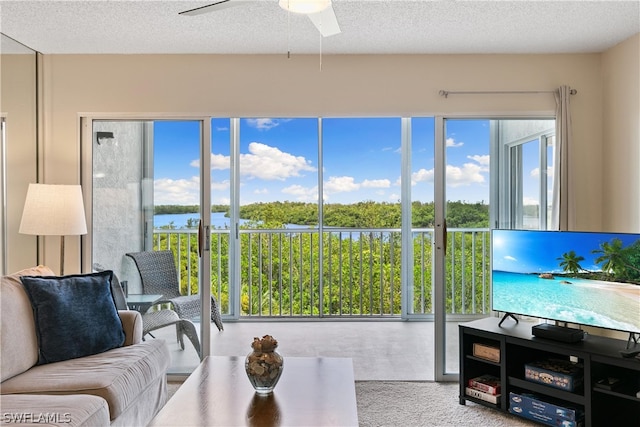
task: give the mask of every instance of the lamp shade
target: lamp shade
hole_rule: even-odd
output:
[[[323,11],[331,4],[331,0],[279,0],[279,6],[284,9],[291,12],[303,14],[311,14]]]
[[[81,185],[73,185],[29,184],[28,190],[20,226],[19,233],[33,235],[55,235],[59,236],[72,235],[82,235],[87,233]]]

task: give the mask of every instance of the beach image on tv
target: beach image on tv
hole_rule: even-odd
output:
[[[630,332],[640,333],[640,234],[510,230],[492,230],[492,310],[497,311]]]

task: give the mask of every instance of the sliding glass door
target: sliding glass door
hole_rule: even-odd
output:
[[[492,228],[516,228],[545,229],[549,223],[552,200],[551,193],[554,167],[553,150],[555,120],[527,119],[459,118],[437,118],[436,177],[436,259],[437,285],[436,324],[437,380],[459,371],[458,323],[492,315],[491,308],[491,247],[490,234]]]
[[[182,295],[201,294],[205,315],[193,320],[199,325],[203,354],[209,353],[210,327],[208,305],[210,291],[226,319],[289,318],[394,318],[406,320],[436,320],[425,327],[434,327],[435,379],[452,379],[458,371],[457,323],[491,315],[490,229],[495,228],[546,228],[552,202],[554,119],[445,118],[440,116],[405,118],[210,118],[182,120],[90,120],[85,122],[89,170],[92,232],[88,239],[93,254],[89,268],[113,268],[132,293],[142,293],[139,276],[126,252],[171,249],[178,271]],[[187,356],[195,350],[187,345],[174,359],[174,371],[188,371],[197,365],[198,358]]]
[[[198,237],[207,235],[203,230],[209,230],[210,181],[209,174],[210,156],[200,154],[205,150],[209,151],[208,122],[201,120],[83,120],[86,157],[90,156],[92,175],[89,182],[85,179],[85,191],[91,191],[90,239],[91,253],[90,266],[91,270],[110,269],[126,284],[130,307],[148,309],[133,302],[141,294],[159,294],[144,288],[136,263],[125,254],[132,252],[168,250],[172,253],[177,272],[178,287],[180,295],[195,295],[205,292],[203,308],[207,311],[208,289],[203,283],[210,283],[210,239]],[[165,331],[172,355],[171,373],[189,373],[198,365],[200,358],[194,346],[185,338],[183,351],[175,337],[175,326],[168,326]],[[200,319],[210,319],[209,314],[192,318],[199,332],[203,355],[208,354],[210,322],[201,323]],[[156,306],[150,310],[165,309],[169,306]],[[155,330],[154,335],[163,333]]]

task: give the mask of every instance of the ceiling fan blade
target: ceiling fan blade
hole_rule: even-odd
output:
[[[231,1],[233,0],[221,0],[214,3],[204,6],[180,12],[179,11],[179,15],[194,16],[211,12],[224,9],[231,7],[239,6],[244,1],[240,0]]]
[[[329,5],[326,9],[320,12],[311,14],[308,15],[310,19],[323,36],[326,37],[341,33],[341,31],[334,11],[332,5]]]

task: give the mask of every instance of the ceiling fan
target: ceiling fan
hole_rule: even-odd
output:
[[[295,13],[306,14],[324,38],[341,32],[335,13],[333,9],[331,0],[279,0],[279,6],[283,9]],[[248,3],[255,3],[255,0],[221,0],[208,5],[180,12],[178,15],[193,16],[216,11]]]

